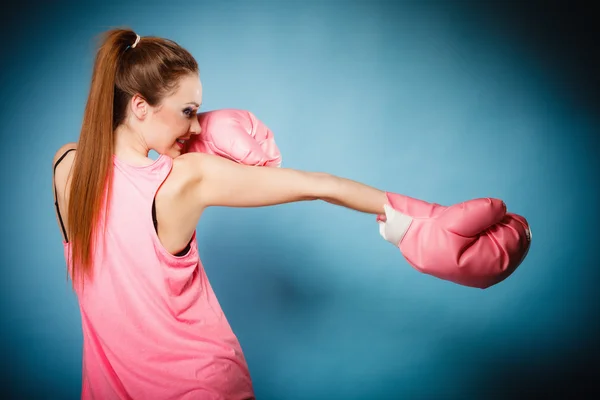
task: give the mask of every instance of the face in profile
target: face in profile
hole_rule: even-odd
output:
[[[182,154],[187,146],[187,141],[194,135],[199,134],[201,130],[197,116],[198,110],[202,102],[202,85],[198,76],[188,75],[180,79],[179,84],[175,92],[164,98],[162,102],[156,107],[149,107],[147,115],[143,122],[145,139],[148,146],[157,152],[174,158]]]

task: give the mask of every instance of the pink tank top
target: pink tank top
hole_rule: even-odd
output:
[[[172,255],[161,245],[153,225],[152,208],[155,194],[171,170],[172,158],[161,155],[153,164],[141,167],[129,165],[114,156],[113,192],[108,215],[100,227],[94,257],[93,281],[86,280],[83,291],[76,289],[80,308],[83,334],[82,399],[253,399],[254,395],[249,370],[240,345],[227,320],[213,291],[199,257],[195,232],[188,252],[181,256]],[[70,256],[70,243],[64,243],[65,256],[68,263]]]

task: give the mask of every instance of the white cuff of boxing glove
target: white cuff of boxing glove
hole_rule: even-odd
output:
[[[380,235],[386,240],[398,247],[406,233],[412,222],[413,218],[398,211],[386,204],[384,207],[386,218],[386,222],[379,221]]]

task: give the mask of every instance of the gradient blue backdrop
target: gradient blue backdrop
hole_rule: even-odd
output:
[[[135,0],[126,4],[60,4],[55,8],[33,7],[19,14],[22,22],[11,21],[15,39],[6,43],[0,87],[2,98],[2,245],[2,352],[4,389],[33,398],[78,398],[81,381],[81,329],[77,302],[67,281],[59,230],[54,215],[51,181],[51,158],[61,144],[77,140],[92,70],[96,35],[109,28],[129,25],[141,35],[160,35],[177,41],[197,56],[204,86],[204,110],[231,107],[251,110],[274,131],[286,167],[333,173],[378,187],[445,204],[482,196],[495,196],[505,200],[510,210],[524,215],[532,225],[533,243],[527,259],[510,279],[485,291],[456,286],[415,272],[389,243],[380,238],[374,217],[320,202],[295,204],[259,209],[210,209],[201,220],[198,233],[201,258],[220,302],[244,349],[259,399],[488,398],[513,391],[540,390],[562,379],[577,379],[576,364],[588,361],[597,345],[599,307],[596,292],[597,211],[598,121],[572,71],[527,45],[503,20],[450,3],[280,2],[196,1],[159,6]]]

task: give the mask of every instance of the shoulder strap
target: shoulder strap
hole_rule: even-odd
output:
[[[54,183],[55,197],[55,205],[57,214],[60,222],[64,237],[66,242],[68,242],[68,239],[65,227],[63,221],[62,216],[61,216],[58,204],[58,198],[56,186]],[[54,176],[56,169],[58,165],[64,158],[67,154],[76,149],[69,149],[58,159],[53,168],[53,176]]]

